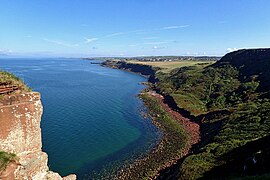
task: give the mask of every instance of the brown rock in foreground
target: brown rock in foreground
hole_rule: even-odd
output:
[[[19,160],[15,163],[11,163],[6,167],[5,171],[0,174],[0,179],[6,180],[19,179],[31,179],[44,180],[42,179],[61,180],[63,179],[68,180],[72,180],[76,179],[76,175],[71,175],[63,178],[57,173],[50,171],[47,165],[48,157],[46,153],[42,151],[41,130],[40,125],[43,108],[40,99],[40,94],[36,92],[31,92],[27,93],[23,93],[4,96],[0,101],[0,151],[3,151],[16,154]]]

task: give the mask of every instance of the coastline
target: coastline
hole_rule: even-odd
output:
[[[158,179],[166,169],[176,164],[180,160],[190,153],[192,146],[196,144],[200,141],[200,129],[199,125],[195,123],[190,121],[190,119],[184,117],[179,113],[171,109],[169,105],[164,102],[164,97],[160,94],[157,93],[151,85],[154,84],[150,79],[151,78],[156,80],[156,77],[153,77],[153,74],[146,75],[146,72],[135,72],[130,68],[123,68],[110,64],[106,64],[106,61],[100,65],[107,67],[122,70],[129,72],[138,74],[148,78],[148,84],[145,83],[147,87],[138,95],[142,100],[144,104],[148,110],[148,116],[150,117],[151,121],[163,134],[163,136],[158,144],[148,153],[127,166],[128,167],[124,166],[116,175],[115,179],[120,179],[129,178],[136,179],[145,178]],[[157,72],[153,70],[154,71],[150,73]]]

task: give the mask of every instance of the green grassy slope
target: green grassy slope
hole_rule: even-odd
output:
[[[198,66],[194,67],[187,67],[176,69],[168,73],[158,73],[157,76],[160,81],[157,86],[162,93],[172,96],[179,107],[189,111],[196,121],[201,124],[202,136],[202,143],[196,153],[186,158],[181,166],[179,177],[183,179],[214,178],[220,177],[223,172],[227,172],[221,176],[236,176],[255,175],[259,171],[252,170],[255,168],[263,168],[270,170],[266,162],[258,162],[257,164],[249,165],[249,158],[255,158],[262,149],[255,149],[249,153],[244,153],[247,149],[242,149],[241,153],[246,155],[236,163],[235,166],[229,166],[231,160],[224,158],[229,153],[244,146],[250,142],[254,142],[270,135],[270,101],[269,97],[270,83],[270,49],[260,49],[258,50],[242,50],[228,54],[215,64],[204,68]],[[234,155],[239,157],[239,153]],[[223,170],[218,170],[220,166]],[[267,152],[265,157],[268,157]]]

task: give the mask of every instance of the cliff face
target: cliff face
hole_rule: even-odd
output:
[[[16,154],[18,158],[18,162],[9,164],[5,171],[0,175],[0,179],[36,179],[40,180],[45,179],[76,179],[76,175],[73,175],[63,178],[58,174],[50,171],[47,165],[48,158],[46,153],[42,151],[41,130],[40,125],[43,108],[40,99],[40,94],[36,92],[31,92],[27,93],[18,93],[13,95],[9,95],[3,96],[0,102],[0,151],[10,152]]]
[[[158,81],[158,80],[155,76],[155,74],[158,69],[157,67],[156,69],[151,66],[147,65],[137,64],[130,63],[122,61],[106,61],[101,64],[104,66],[105,66],[113,68],[125,70],[140,74],[145,76],[149,76],[148,81],[152,83],[154,83]]]

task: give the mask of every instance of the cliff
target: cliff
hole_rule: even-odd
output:
[[[155,76],[155,74],[158,69],[148,65],[137,64],[125,62],[126,61],[105,61],[101,64],[104,66],[111,67],[111,68],[120,69],[136,73],[144,76],[148,76],[148,81],[152,83],[154,83],[158,81]]]
[[[0,152],[12,153],[16,154],[16,159],[9,163],[0,173],[0,179],[6,180],[21,179],[36,179],[40,180],[45,179],[59,180],[64,179],[68,179],[72,180],[77,178],[73,175],[63,178],[57,173],[51,172],[47,166],[48,158],[47,154],[42,151],[41,129],[40,126],[41,118],[43,110],[42,104],[40,98],[40,94],[36,92],[23,92],[19,90],[21,88],[16,88],[16,90],[7,92],[3,89],[7,86],[2,84],[2,91],[0,101]]]

